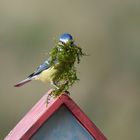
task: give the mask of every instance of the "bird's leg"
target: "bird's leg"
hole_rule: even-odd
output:
[[[56,95],[54,95],[58,92],[56,91],[59,91],[59,88],[56,83],[57,82],[51,81],[51,85],[56,88],[50,92],[47,97],[47,101],[46,101],[48,105],[50,103],[51,99],[56,97]]]
[[[55,87],[56,89],[60,89],[59,88],[56,83],[57,82],[51,81],[51,85]]]
[[[56,85],[59,83],[55,84],[57,83],[53,81],[51,81],[51,86],[52,84],[55,88],[55,89],[51,91],[51,94],[50,92],[47,98],[47,104],[50,103],[51,99],[57,97],[58,96],[63,92],[65,92],[65,94],[69,95],[71,94],[67,91],[68,87],[68,81],[66,81],[62,84],[60,85],[62,86],[58,85],[60,86]]]

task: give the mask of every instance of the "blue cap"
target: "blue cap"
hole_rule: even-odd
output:
[[[66,33],[65,33],[61,35],[59,39],[59,41],[63,42],[64,43],[73,42],[73,38],[70,34]]]

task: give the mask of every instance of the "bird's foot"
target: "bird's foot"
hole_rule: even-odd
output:
[[[47,99],[46,101],[47,105],[56,97],[54,94],[54,90],[52,91],[48,94]]]
[[[56,89],[54,90],[53,90],[48,94],[46,102],[47,104],[48,105],[51,101],[57,97],[62,93],[66,94],[70,96],[70,92],[68,91],[63,91],[65,92],[60,91],[62,90]]]

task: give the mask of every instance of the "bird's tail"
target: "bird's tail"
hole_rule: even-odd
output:
[[[32,79],[33,78],[28,78],[26,79],[21,81],[15,85],[14,86],[14,87],[18,87],[22,86],[27,83],[31,81]]]

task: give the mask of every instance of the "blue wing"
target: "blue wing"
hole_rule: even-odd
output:
[[[42,64],[31,74],[24,80],[23,80],[15,85],[13,86],[18,87],[23,86],[25,84],[31,81],[33,79],[31,78],[35,78],[33,77],[39,74],[43,71],[51,67],[52,64],[51,63],[49,59],[47,60]]]
[[[28,76],[28,78],[30,78],[39,74],[43,71],[51,67],[51,64],[49,59],[47,60],[38,67],[33,73]]]

